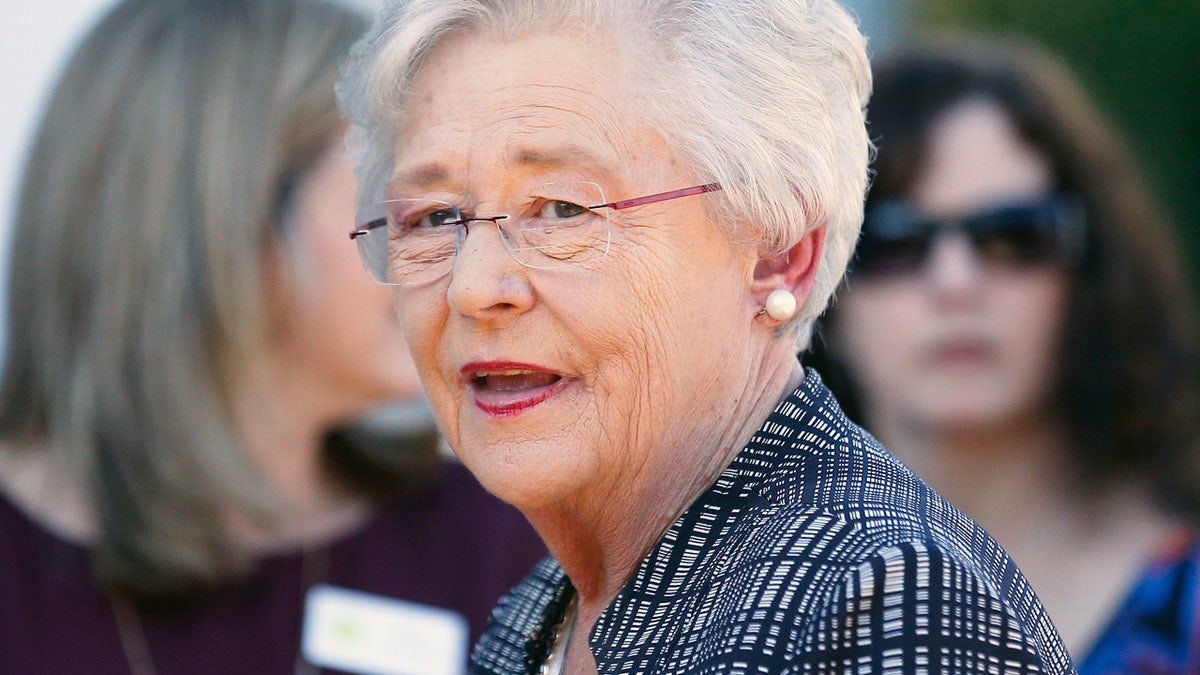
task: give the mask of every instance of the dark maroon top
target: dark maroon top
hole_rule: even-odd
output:
[[[440,481],[422,499],[379,509],[364,528],[329,545],[325,583],[458,611],[468,618],[473,645],[497,599],[525,575],[546,550],[522,514],[485,492],[462,466],[448,463]],[[77,675],[84,673],[123,675],[130,673],[108,596],[93,584],[86,549],[59,539],[32,521],[7,500],[0,497],[0,675]],[[304,602],[300,552],[267,557],[251,580],[211,596],[187,611],[138,610],[158,675],[289,674],[296,672]]]

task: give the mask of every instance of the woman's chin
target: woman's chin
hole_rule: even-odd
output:
[[[583,464],[570,462],[564,455],[568,446],[554,444],[557,448],[540,448],[522,444],[516,447],[483,446],[481,452],[459,452],[459,457],[489,492],[527,514],[568,502],[572,495],[591,482],[585,478],[591,474]]]

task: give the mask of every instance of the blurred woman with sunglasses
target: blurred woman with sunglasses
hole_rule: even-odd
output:
[[[422,390],[386,288],[373,284],[344,238],[355,211],[355,182],[333,89],[341,64],[368,21],[348,9],[326,0],[124,0],[99,22],[72,57],[50,100],[27,166],[15,228],[9,337],[0,407],[0,673],[157,675],[346,672],[458,672],[492,605],[545,551],[523,516],[491,496],[458,464],[441,460],[431,415],[358,424],[359,417],[400,400],[424,404]]]
[[[951,501],[978,520],[1011,552],[1042,598],[1084,673],[1195,672],[1200,663],[1197,578],[1200,544],[1192,525],[1200,498],[1196,466],[1196,328],[1184,265],[1170,231],[1135,175],[1128,157],[1074,82],[1048,55],[1028,45],[949,39],[916,48],[879,65],[870,117],[879,156],[856,260],[835,309],[824,320],[824,336],[807,360],[823,372],[846,409]]]

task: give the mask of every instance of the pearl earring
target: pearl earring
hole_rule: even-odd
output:
[[[797,301],[794,295],[790,291],[782,289],[778,289],[771,292],[767,297],[764,309],[759,314],[764,312],[772,318],[778,321],[785,322],[791,319],[795,314],[797,307]]]

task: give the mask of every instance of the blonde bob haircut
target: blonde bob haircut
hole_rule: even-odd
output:
[[[574,27],[591,39],[611,41],[631,68],[629,95],[702,180],[719,182],[725,190],[712,195],[715,219],[726,226],[731,237],[753,237],[766,253],[782,253],[813,228],[826,227],[825,248],[814,290],[793,321],[799,348],[807,347],[813,321],[823,311],[842,275],[859,234],[871,147],[863,118],[871,84],[865,41],[851,16],[833,0],[400,0],[384,10],[356,49],[339,90],[339,101],[352,124],[360,160],[360,201],[383,199],[397,149],[395,131],[403,123],[409,84],[434,46],[449,34],[477,31],[508,38],[538,28]]]
[[[227,582],[251,564],[224,536],[230,510],[266,520],[279,505],[238,439],[234,401],[262,394],[249,385],[280,309],[267,306],[269,258],[300,259],[285,217],[292,187],[345,130],[333,93],[341,62],[368,26],[365,17],[330,2],[299,0],[125,0],[100,21],[72,57],[51,97],[26,166],[15,225],[6,365],[0,391],[0,435],[6,452],[47,451],[83,484],[96,514],[95,566],[102,584],[144,596],[176,596]],[[381,463],[371,481],[402,469]],[[363,466],[353,454],[332,463]]]

